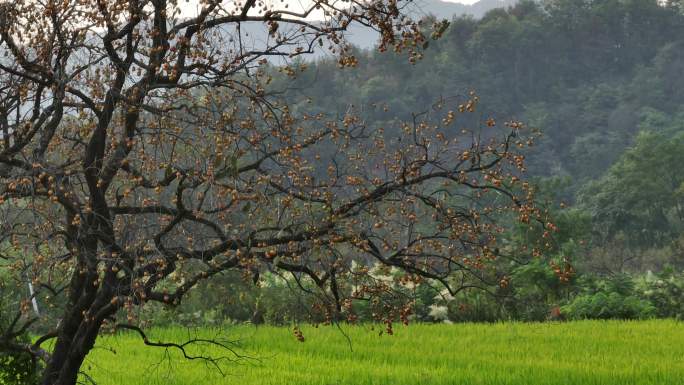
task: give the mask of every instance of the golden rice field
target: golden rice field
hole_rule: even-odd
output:
[[[483,384],[494,385],[565,384],[569,385],[684,384],[684,323],[666,320],[633,322],[600,321],[530,324],[519,323],[434,325],[420,324],[396,327],[392,336],[377,333],[381,330],[370,325],[344,328],[301,326],[305,341],[300,343],[289,328],[240,326],[223,329],[206,329],[192,330],[181,328],[156,329],[149,332],[150,341],[162,340],[181,342],[190,337],[201,336],[208,337],[220,334],[220,338],[235,340],[236,353],[244,357],[235,361],[222,361],[219,370],[205,362],[184,360],[177,351],[145,346],[137,335],[128,333],[100,338],[86,365],[87,373],[100,385],[140,385],[144,384],[177,385],[217,385],[221,384],[264,385],[299,384],[303,385],[426,384]],[[195,348],[192,352],[236,358],[224,349],[203,346]]]

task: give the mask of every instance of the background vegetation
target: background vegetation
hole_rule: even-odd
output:
[[[423,59],[412,65],[395,55],[359,50],[359,68],[340,71],[333,59],[299,64],[308,68],[293,79],[283,74],[273,83],[308,111],[344,111],[352,104],[365,110],[369,121],[388,130],[387,137],[401,135],[390,130],[396,118],[408,119],[416,107],[476,90],[485,102],[480,115],[460,123],[478,125],[487,118],[502,119],[515,117],[543,131],[543,138],[528,160],[528,173],[537,179],[542,198],[561,231],[555,236],[552,262],[539,260],[513,267],[507,281],[481,290],[465,290],[455,298],[446,298],[429,282],[405,292],[415,299],[415,320],[477,321],[606,318],[636,319],[656,317],[682,318],[684,277],[684,140],[684,85],[679,84],[684,67],[684,16],[679,2],[660,3],[654,0],[522,0],[512,7],[490,11],[483,18],[456,17],[442,39],[431,41]],[[270,279],[259,289],[236,275],[227,275],[199,289],[180,309],[169,313],[155,308],[150,313],[174,323],[244,321],[282,323],[308,320],[307,306],[285,280]],[[506,236],[516,245],[533,241],[512,232]],[[238,284],[245,294],[234,300],[225,300]]]
[[[542,130],[543,138],[527,160],[529,174],[536,178],[541,199],[552,213],[560,231],[554,236],[551,260],[534,260],[522,265],[500,267],[510,273],[505,282],[462,291],[455,297],[446,296],[433,281],[401,289],[415,301],[413,319],[421,321],[474,321],[609,318],[634,319],[683,316],[684,264],[684,129],[684,84],[679,84],[684,67],[684,16],[679,2],[660,3],[655,0],[522,0],[512,7],[490,11],[479,20],[468,16],[454,18],[442,39],[429,41],[424,58],[411,65],[400,56],[357,49],[358,68],[339,70],[334,58],[298,63],[303,70],[294,78],[271,68],[276,77],[271,87],[284,90],[284,96],[304,111],[337,111],[342,114],[353,104],[375,126],[386,127],[386,136],[391,139],[402,134],[392,131],[397,119],[409,119],[416,106],[428,108],[435,99],[446,101],[475,89],[483,102],[478,116],[458,115],[462,125],[478,125],[490,117],[496,120],[514,117]],[[304,321],[331,322],[311,315],[311,301],[301,296],[296,283],[272,273],[257,287],[248,276],[229,272],[202,285],[175,310],[154,304],[141,311],[144,318],[170,324],[249,322],[279,324]],[[536,241],[514,231],[506,235],[512,249]],[[6,281],[3,287],[5,304],[13,293],[26,291],[24,284]],[[369,305],[356,304],[359,321],[373,320]],[[400,288],[400,274],[377,272]],[[47,317],[46,326],[57,321]]]

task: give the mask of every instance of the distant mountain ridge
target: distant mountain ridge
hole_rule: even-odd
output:
[[[475,18],[480,18],[493,9],[510,7],[516,4],[519,0],[481,0],[471,5],[438,0],[414,0],[411,11],[417,16],[433,15],[439,19],[445,19],[450,20],[455,17],[469,15]],[[372,48],[377,43],[378,37],[377,33],[364,27],[352,27],[347,34],[348,41],[357,46],[364,49]]]
[[[445,18],[450,19],[454,16],[470,15],[476,18],[480,18],[490,10],[498,8],[504,8],[515,5],[518,0],[481,0],[471,5],[437,0],[415,0],[416,6],[422,9],[425,13],[434,15],[440,18]]]

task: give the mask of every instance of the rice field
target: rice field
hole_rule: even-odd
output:
[[[220,370],[204,362],[186,360],[176,351],[144,346],[138,335],[127,333],[100,338],[86,365],[87,373],[100,385],[191,385],[216,385],[221,384],[266,385],[297,384],[307,385],[422,384],[526,384],[573,384],[577,385],[628,384],[684,384],[684,323],[666,320],[635,322],[596,321],[532,324],[518,323],[396,326],[393,335],[379,335],[380,328],[367,325],[344,328],[301,326],[305,342],[300,342],[289,328],[241,326],[220,330],[208,329],[191,330],[180,328],[155,329],[149,332],[150,341],[162,340],[181,342],[186,338],[217,336],[234,341],[235,352],[244,357],[235,361],[221,361]],[[191,353],[211,353],[217,357],[227,355],[234,360],[235,356],[221,348],[202,346],[191,349]]]

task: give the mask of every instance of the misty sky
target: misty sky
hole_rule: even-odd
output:
[[[267,3],[274,4],[287,4],[289,10],[296,12],[301,12],[313,2],[310,0],[266,0]],[[180,0],[179,4],[182,10],[182,16],[188,17],[196,15],[198,11],[198,0],[188,0],[184,1]],[[443,1],[456,3],[469,4],[475,3],[480,0],[441,0]],[[417,3],[420,4],[420,0],[413,0]],[[321,18],[314,15],[311,15],[315,18]],[[230,2],[226,2],[224,3],[230,4]],[[242,4],[242,1],[238,2]]]

